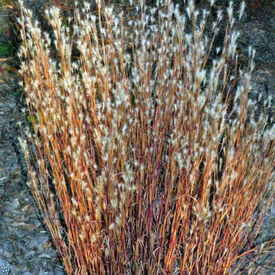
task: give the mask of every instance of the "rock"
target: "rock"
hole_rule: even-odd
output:
[[[0,259],[0,275],[7,275],[9,274],[11,269],[10,270],[10,266],[7,262]]]

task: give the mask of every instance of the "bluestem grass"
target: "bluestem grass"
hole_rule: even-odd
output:
[[[105,7],[104,1],[97,1],[98,6],[97,15],[91,13],[89,4],[85,4],[82,10],[76,8],[74,18],[69,18],[71,28],[62,25],[58,8],[51,8],[46,14],[53,31],[51,35],[41,31],[37,22],[33,22],[31,13],[21,5],[21,19],[23,46],[19,52],[21,60],[21,72],[29,114],[37,119],[32,120],[32,131],[27,131],[27,140],[20,139],[25,154],[30,176],[29,184],[54,241],[61,255],[67,274],[224,274],[232,272],[237,261],[255,250],[251,247],[261,225],[257,223],[260,208],[265,212],[273,199],[273,190],[270,182],[274,177],[274,128],[268,128],[266,110],[258,118],[254,105],[249,97],[254,50],[250,49],[249,61],[246,68],[239,68],[236,46],[239,33],[233,30],[234,22],[232,2],[224,14],[219,11],[210,36],[205,34],[209,12],[196,10],[193,1],[189,1],[185,16],[169,1],[157,1],[157,8],[148,8],[140,0],[140,6],[135,7],[138,18],[126,22],[122,14],[114,15],[112,7]],[[222,49],[214,49],[213,45],[224,15],[228,18]],[[216,58],[211,61],[209,55],[217,52]],[[244,13],[241,5],[240,16]],[[271,103],[267,99],[266,108]]]

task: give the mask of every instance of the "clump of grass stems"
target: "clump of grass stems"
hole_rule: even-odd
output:
[[[266,98],[264,110],[258,115],[253,101],[249,97],[254,50],[249,47],[249,60],[245,69],[240,67],[236,49],[239,33],[233,30],[235,20],[231,1],[225,15],[228,19],[222,48],[214,50],[213,46],[224,12],[219,11],[210,36],[205,34],[209,12],[205,10],[198,12],[190,0],[184,16],[170,1],[158,1],[155,8],[148,8],[140,0],[140,5],[135,7],[137,19],[125,21],[123,14],[114,15],[111,7],[97,0],[97,16],[91,13],[89,4],[85,3],[83,9],[76,9],[69,27],[62,25],[59,8],[51,8],[46,14],[53,32],[49,34],[41,31],[37,22],[32,21],[32,13],[21,5],[21,20],[23,45],[20,50],[22,85],[25,91],[29,116],[33,117],[32,127],[20,141],[24,150],[29,172],[29,185],[62,258],[67,274],[220,274],[233,273],[236,263],[255,250],[253,243],[261,226],[258,219],[263,217],[273,198],[273,189],[270,183],[274,178],[274,128],[267,127],[267,109],[271,103],[271,98]],[[243,14],[243,4],[239,16]],[[215,59],[209,59],[214,54]]]

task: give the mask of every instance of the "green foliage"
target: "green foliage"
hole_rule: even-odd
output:
[[[12,6],[16,4],[16,1],[14,0],[0,0],[0,7],[11,5],[12,5]]]
[[[38,123],[38,120],[36,116],[29,115],[28,117],[27,115],[27,121],[31,123]]]
[[[9,1],[5,0],[0,0],[0,7],[8,4],[6,3]]]
[[[14,93],[15,98],[18,99],[21,97],[22,93],[20,90],[16,90]]]
[[[4,57],[8,57],[14,55],[14,47],[11,41],[5,42],[1,42],[0,40],[0,56]]]

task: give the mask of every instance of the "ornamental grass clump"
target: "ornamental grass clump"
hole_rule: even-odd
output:
[[[189,1],[184,15],[169,1],[157,1],[156,6],[148,8],[141,0],[139,6],[132,6],[133,19],[98,0],[96,13],[92,13],[87,2],[81,10],[77,5],[73,18],[68,18],[68,24],[62,24],[59,8],[51,8],[46,14],[51,29],[50,33],[43,32],[32,18],[32,13],[21,5],[22,46],[20,50],[22,83],[25,92],[28,115],[32,125],[20,141],[24,150],[29,172],[29,185],[54,242],[63,260],[67,274],[228,274],[232,274],[240,267],[245,256],[260,250],[254,245],[262,220],[273,198],[274,132],[267,111],[271,104],[271,98],[267,98],[260,114],[249,97],[254,50],[250,48],[247,66],[241,67],[238,62],[237,43],[239,33],[233,30],[234,22],[232,1],[225,13],[218,11],[216,21],[208,24],[209,10],[197,11],[193,1]],[[223,18],[228,18],[221,48],[213,47]],[[264,250],[272,246],[270,242],[260,247]],[[241,19],[244,4],[238,13]]]

